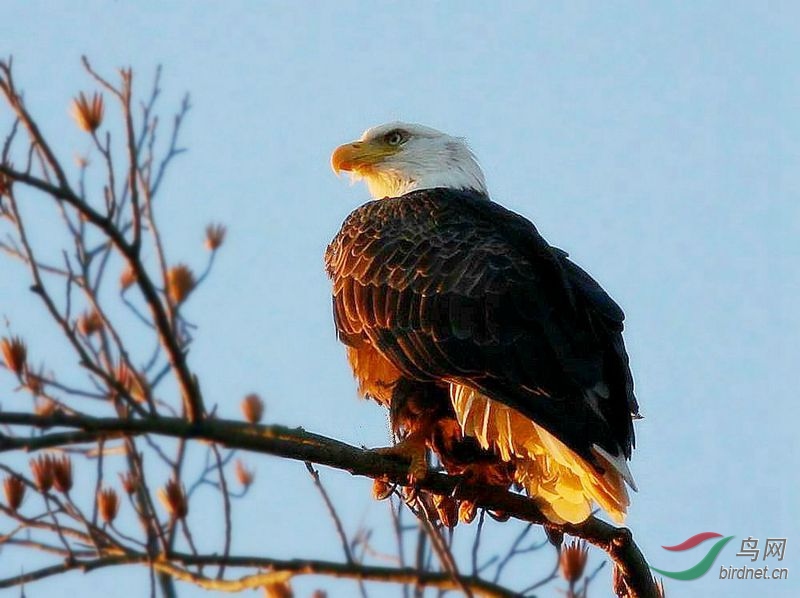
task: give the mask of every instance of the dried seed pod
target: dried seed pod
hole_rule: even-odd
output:
[[[122,291],[126,290],[136,282],[137,277],[133,269],[128,265],[122,272],[120,276],[120,280],[119,284]]]
[[[191,269],[186,264],[179,264],[169,269],[167,273],[167,293],[172,302],[177,305],[185,301],[194,288],[196,283],[194,275]]]
[[[255,471],[247,469],[243,462],[238,458],[235,464],[235,474],[238,481],[245,489],[249,487],[252,483],[254,479]]]
[[[244,397],[241,403],[241,410],[246,421],[253,424],[259,423],[263,417],[264,409],[264,403],[258,394],[252,393]]]
[[[224,242],[226,234],[226,226],[219,224],[209,224],[205,230],[205,245],[208,250],[213,252],[220,248]]]
[[[112,523],[116,517],[119,509],[120,503],[119,497],[115,490],[110,487],[106,487],[99,492],[97,497],[98,505],[98,511],[102,520],[107,524]]]
[[[38,372],[34,372],[29,368],[25,370],[24,381],[24,385],[34,397],[39,397],[42,393],[44,388],[43,377],[43,368]]]
[[[559,559],[560,570],[563,578],[571,584],[577,583],[582,577],[588,557],[588,547],[583,540],[574,540],[562,549]]]
[[[170,479],[164,487],[158,490],[158,496],[160,501],[172,519],[177,520],[184,519],[188,513],[188,502],[186,496],[185,488],[176,480]]]
[[[3,338],[0,342],[0,352],[2,352],[4,362],[9,370],[20,376],[25,369],[27,358],[27,345],[17,336],[9,338]]]
[[[35,483],[40,492],[46,493],[52,488],[54,481],[54,470],[52,456],[45,454],[30,460],[29,463]]]
[[[124,364],[119,364],[115,370],[115,378],[119,383],[130,395],[135,401],[140,403],[145,401],[147,396],[146,390],[138,375]]]
[[[78,331],[83,335],[87,337],[100,331],[103,327],[103,322],[101,316],[96,310],[91,310],[93,311],[83,313],[78,319],[77,324]]]
[[[0,198],[6,195],[10,195],[12,186],[12,180],[5,175],[0,173]]]
[[[55,414],[58,409],[58,404],[51,399],[47,398],[42,398],[37,401],[35,407],[35,413],[40,416],[45,417],[49,417]]]
[[[77,98],[74,98],[72,105],[72,115],[80,129],[87,132],[94,133],[102,123],[104,110],[103,99],[102,95],[98,93],[93,93],[91,101],[82,91]]]
[[[124,474],[120,473],[119,476],[123,489],[127,495],[131,495],[137,490],[139,485],[139,481],[138,477],[133,471],[128,471]]]
[[[293,598],[294,596],[289,580],[284,580],[286,581],[272,582],[263,586],[265,598]]]
[[[53,457],[52,461],[53,473],[53,484],[56,490],[61,493],[66,494],[70,491],[73,485],[73,471],[71,458],[67,455],[63,455],[59,457]]]
[[[26,487],[22,479],[16,475],[10,475],[5,478],[3,484],[3,488],[7,505],[15,513],[21,505],[24,498]]]

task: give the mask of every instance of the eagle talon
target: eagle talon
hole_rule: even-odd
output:
[[[405,461],[410,461],[407,477],[409,486],[415,485],[417,481],[425,479],[428,473],[427,446],[425,441],[418,437],[410,436],[391,447],[383,447],[374,449],[376,453],[391,457],[397,457],[401,458]]]
[[[480,465],[476,464],[471,464],[466,466],[463,470],[457,477],[457,481],[452,490],[451,495],[453,498],[462,491],[465,486],[475,488],[475,486],[482,485],[491,485],[490,480],[484,479],[486,477],[481,474],[484,468]]]
[[[413,486],[403,486],[402,490],[404,501],[407,505],[412,506],[417,500],[419,496],[417,487],[412,485]]]
[[[462,485],[466,482],[468,482],[467,477],[464,472],[461,475],[457,476],[457,480],[450,494],[450,498],[456,498],[459,493],[460,493],[462,489]]]

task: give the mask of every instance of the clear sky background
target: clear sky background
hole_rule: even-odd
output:
[[[187,306],[187,314],[200,326],[191,359],[208,397],[224,416],[239,417],[239,398],[254,389],[266,397],[269,420],[306,428],[356,444],[383,445],[388,440],[385,416],[378,407],[358,400],[343,353],[334,336],[322,253],[347,213],[368,198],[366,189],[334,176],[328,162],[331,150],[372,125],[401,118],[467,137],[482,162],[493,199],[531,218],[550,242],[568,251],[627,311],[627,343],[643,413],[632,468],[639,485],[628,522],[652,564],[675,571],[694,565],[704,548],[681,554],[661,550],[703,530],[735,536],[716,561],[719,566],[751,564],[736,554],[742,538],[786,537],[789,581],[719,581],[717,568],[695,582],[668,582],[668,596],[800,596],[800,491],[798,421],[800,190],[800,8],[792,2],[518,2],[374,2],[282,3],[107,2],[6,1],[0,10],[0,53],[14,55],[17,79],[34,114],[66,162],[88,146],[67,115],[71,96],[93,88],[78,62],[84,52],[102,72],[132,64],[143,92],[156,64],[164,64],[164,108],[189,90],[193,103],[183,142],[191,149],[171,170],[160,209],[172,256],[202,266],[202,228],[213,219],[229,225],[229,236],[211,281]],[[242,553],[339,558],[339,545],[302,466],[265,457],[248,459],[258,470],[255,488],[237,510],[235,543]],[[147,571],[130,569],[71,575],[27,587],[28,597],[144,595]],[[3,264],[0,309],[28,339],[52,334],[41,311],[32,310],[21,271]],[[369,482],[324,472],[350,530],[384,511],[369,498]],[[219,515],[198,505],[191,515],[212,525]],[[13,573],[32,564],[15,560],[9,569],[0,553],[0,570]],[[330,596],[350,596],[353,586],[335,584]],[[370,596],[397,596],[396,589],[375,587]],[[611,595],[605,577],[591,597]],[[320,583],[306,581],[296,585],[300,597]],[[182,585],[181,596],[209,595]]]

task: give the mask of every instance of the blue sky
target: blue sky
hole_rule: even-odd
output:
[[[335,177],[328,166],[329,151],[372,125],[395,119],[424,123],[468,139],[483,165],[493,199],[531,218],[550,242],[566,250],[602,283],[628,314],[626,337],[643,414],[632,467],[641,491],[634,496],[629,523],[652,564],[665,569],[686,569],[699,559],[660,549],[704,530],[736,536],[716,561],[720,566],[747,564],[735,556],[742,538],[787,537],[788,582],[722,582],[713,571],[699,581],[669,583],[669,596],[794,596],[800,588],[797,365],[799,361],[800,235],[800,117],[800,8],[789,2],[598,3],[356,2],[317,3],[59,2],[7,2],[0,27],[3,54],[12,53],[27,102],[65,161],[88,146],[66,114],[71,96],[93,87],[78,62],[84,52],[103,72],[130,63],[137,71],[142,92],[156,64],[164,64],[164,109],[189,90],[193,104],[183,140],[190,149],[169,174],[160,216],[172,256],[201,266],[202,227],[211,219],[227,223],[230,232],[212,280],[186,307],[200,327],[191,359],[210,398],[226,416],[237,417],[239,397],[254,389],[266,397],[269,420],[308,428],[356,444],[378,446],[387,443],[386,419],[376,406],[358,401],[342,350],[334,338],[321,253],[347,213],[368,198],[366,189]],[[237,545],[245,552],[338,558],[338,545],[301,465],[259,458],[257,483],[238,513]],[[133,593],[146,588],[145,572],[130,570],[70,576],[28,587],[28,597],[70,591],[85,596],[113,595],[122,578]],[[0,290],[0,310],[30,339],[50,335],[43,313],[31,308],[20,269],[13,269]],[[384,508],[371,502],[368,482],[326,472],[350,530]],[[348,586],[335,585],[331,595],[348,596]],[[376,588],[372,596],[397,595],[395,590]],[[607,595],[604,579],[592,596]],[[198,510],[197,521],[218,517]],[[184,587],[181,596],[206,595]]]

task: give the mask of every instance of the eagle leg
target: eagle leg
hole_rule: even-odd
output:
[[[446,391],[443,387],[429,382],[399,378],[393,386],[390,405],[390,419],[393,432],[401,441],[395,446],[377,450],[383,454],[400,457],[410,462],[408,478],[411,484],[426,477],[428,470],[428,452],[437,423],[445,416],[450,405]]]

